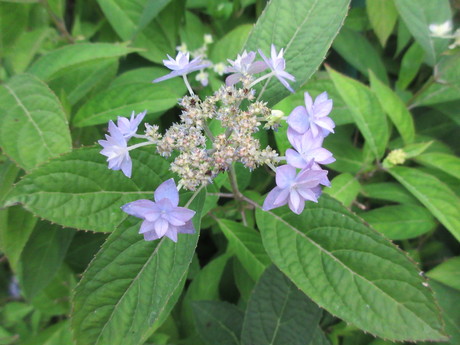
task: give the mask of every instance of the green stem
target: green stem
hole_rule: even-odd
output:
[[[413,105],[417,98],[427,89],[433,84],[437,81],[436,80],[434,76],[431,76],[421,88],[408,100],[407,104],[406,104],[409,109],[412,108]]]
[[[187,202],[184,207],[187,208],[188,208],[188,207],[198,194],[204,187],[203,184],[201,187],[196,190],[192,196]]]
[[[75,40],[68,31],[63,20],[56,15],[51,8],[47,0],[39,0],[39,1],[45,8],[48,14],[58,30],[65,38],[69,43],[75,43]]]

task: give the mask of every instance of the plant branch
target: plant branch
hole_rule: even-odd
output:
[[[39,0],[39,1],[45,8],[48,14],[58,30],[66,40],[70,43],[75,43],[75,39],[72,36],[68,31],[63,20],[56,15],[51,8],[48,2],[48,0]]]

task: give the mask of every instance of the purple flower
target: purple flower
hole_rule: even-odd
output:
[[[271,48],[271,59],[267,58],[260,49],[258,51],[261,56],[267,65],[278,79],[289,91],[294,92],[294,91],[287,81],[284,79],[287,79],[291,81],[295,81],[295,77],[287,72],[285,70],[285,59],[283,58],[284,50],[282,48],[278,54],[274,45],[272,43]]]
[[[135,116],[135,112],[133,111],[131,115],[131,118],[129,119],[125,117],[121,117],[119,116],[117,120],[117,124],[118,128],[123,135],[127,141],[133,136],[136,134],[139,125],[145,116],[147,112],[145,111]]]
[[[176,59],[174,59],[168,55],[169,60],[163,60],[164,65],[172,71],[172,72],[162,77],[158,78],[153,81],[155,83],[159,82],[178,76],[183,76],[190,73],[210,66],[210,63],[206,63],[201,60],[201,57],[197,57],[189,62],[190,57],[189,53],[178,52]]]
[[[231,66],[226,68],[226,73],[233,73],[226,78],[226,85],[231,86],[235,84],[240,81],[245,74],[253,74],[260,73],[268,67],[265,61],[255,61],[256,53],[251,51],[248,54],[246,50],[240,55],[237,55],[237,57],[234,61],[227,59]]]
[[[263,210],[267,211],[287,204],[294,213],[299,214],[303,211],[306,200],[317,202],[317,199],[320,193],[319,184],[327,175],[327,171],[320,169],[321,170],[316,170],[308,168],[301,171],[297,175],[296,168],[289,165],[284,165],[276,168],[276,182],[277,186],[267,195],[263,205]]]
[[[123,134],[117,126],[112,122],[114,121],[109,121],[109,135],[105,135],[106,140],[99,140],[98,143],[104,148],[99,152],[103,155],[107,157],[108,164],[108,168],[114,170],[121,170],[127,177],[131,178],[132,167],[132,163],[127,145],[127,142]]]
[[[321,147],[324,139],[322,136],[313,136],[311,131],[309,130],[303,134],[299,134],[289,127],[288,129],[287,135],[290,142],[293,146],[295,150],[289,148],[286,152],[287,163],[293,167],[303,169],[307,167],[312,161],[321,164],[328,164],[335,161],[331,152],[326,149]]]
[[[292,129],[301,134],[305,133],[309,128],[315,138],[320,132],[322,136],[327,136],[330,132],[334,133],[333,129],[335,126],[334,122],[328,116],[332,109],[333,104],[332,100],[328,98],[327,92],[324,92],[317,96],[314,102],[308,92],[305,92],[304,96],[305,102],[305,107],[299,106],[294,109],[288,117],[287,122]]]
[[[141,226],[139,233],[144,235],[144,239],[148,242],[166,236],[177,243],[177,233],[186,233],[190,234],[195,232],[191,219],[195,215],[195,211],[182,207],[178,207],[179,199],[179,195],[174,180],[171,178],[160,185],[154,193],[154,201],[143,199],[126,204],[121,207],[123,211],[133,216],[140,218],[144,220]]]

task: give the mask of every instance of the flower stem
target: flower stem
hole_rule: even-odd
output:
[[[130,151],[140,147],[149,145],[153,145],[156,143],[150,142],[142,142],[144,143],[140,143],[127,147],[128,151]]]
[[[260,82],[266,79],[271,78],[274,74],[273,70],[272,72],[269,73],[255,80],[250,84],[248,88],[251,88]]]
[[[195,95],[194,94],[194,93],[188,80],[187,75],[183,75],[183,79],[186,86],[191,96]]]
[[[205,133],[211,141],[214,141],[214,136],[209,128],[205,122],[202,127]]]

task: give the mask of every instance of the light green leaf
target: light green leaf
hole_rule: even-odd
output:
[[[403,90],[407,88],[416,76],[424,60],[425,54],[423,48],[419,44],[415,42],[410,47],[406,52],[401,60],[401,64],[397,82],[396,83],[397,87]]]
[[[259,233],[253,229],[245,226],[242,224],[230,220],[218,219],[219,226],[229,242],[229,244],[234,251],[238,259],[254,281],[258,280],[266,268],[271,262],[264,249],[261,238]]]
[[[139,233],[140,222],[131,217],[121,224],[109,237],[84,274],[75,291],[73,302],[72,328],[76,345],[142,345],[150,335],[166,319],[177,300],[187,277],[187,271],[196,248],[200,228],[201,210],[205,197],[205,192],[201,191],[188,207],[197,212],[193,219],[194,226],[197,230],[195,234],[180,234],[177,244],[165,237],[156,241],[145,241]]]
[[[53,325],[48,327],[36,335],[33,335],[29,338],[22,342],[21,341],[21,345],[73,345],[73,343],[70,326],[70,321],[66,320]]]
[[[49,162],[25,177],[10,194],[7,203],[22,203],[26,209],[43,218],[65,226],[88,230],[111,232],[127,215],[119,209],[122,205],[141,198],[151,199],[156,186],[169,177],[167,161],[148,150],[137,149],[131,152],[133,164],[133,175],[130,180],[119,171],[108,170],[105,157],[99,154],[100,148],[83,148],[74,151]]]
[[[417,157],[421,154],[422,154],[433,145],[433,141],[429,141],[427,142],[419,142],[410,144],[402,148],[402,149],[406,155],[406,159],[407,157],[408,159]]]
[[[352,175],[348,173],[344,173],[334,177],[331,181],[331,187],[324,190],[325,193],[330,195],[336,199],[344,204],[345,206],[350,207],[352,203],[356,198],[361,188],[360,184],[356,178]]]
[[[248,51],[255,51],[260,48],[266,55],[270,53],[270,45],[274,44],[278,50],[285,48],[286,71],[296,76],[296,82],[291,84],[292,88],[297,89],[304,84],[317,69],[323,60],[332,42],[342,25],[347,12],[350,0],[306,0],[302,1],[292,0],[272,0],[268,4],[255,26],[245,46]],[[275,78],[271,78],[260,86],[265,89],[262,99],[268,101],[269,105],[275,104],[288,95],[289,91]]]
[[[183,12],[181,5],[177,2],[173,2],[164,8],[165,4],[170,1],[160,0],[97,0],[98,3],[115,32],[125,41],[133,40],[133,46],[146,49],[139,54],[157,63],[161,63],[162,59],[166,58],[166,54],[173,55],[175,50],[178,24]],[[162,9],[160,15],[157,11]]]
[[[210,56],[212,61],[216,63],[221,62],[227,63],[227,58],[232,60],[236,59],[237,54],[241,52],[243,47],[247,40],[249,34],[253,26],[249,24],[245,24],[237,27],[228,33],[218,41],[214,44]]]
[[[397,94],[377,78],[371,70],[370,75],[371,88],[374,92],[380,104],[397,129],[406,144],[413,142],[415,135],[415,131],[414,122],[411,114],[407,109],[405,104]]]
[[[239,309],[230,303],[217,301],[197,301],[192,303],[197,329],[202,339],[204,339],[207,344],[212,345],[218,344],[221,345],[238,345],[240,344],[239,340],[243,323],[244,313]]]
[[[449,0],[438,0],[434,1],[430,0],[394,0],[396,6],[400,16],[401,16],[407,27],[418,43],[422,46],[426,53],[427,62],[431,65],[435,64],[438,58],[438,55],[446,49],[448,44],[448,41],[444,39],[432,37],[429,28],[429,24],[441,24],[448,20],[452,17]]]
[[[397,38],[397,47],[396,51],[395,56],[398,56],[405,48],[409,43],[411,40],[411,34],[403,20],[402,20],[400,16],[398,21]]]
[[[430,278],[436,280],[450,287],[455,289],[460,290],[460,257],[457,256],[449,259],[440,264],[425,274]]]
[[[168,109],[176,105],[179,98],[184,94],[186,89],[182,81],[178,78],[159,83],[152,84],[152,80],[168,73],[166,69],[162,68],[140,68],[125,73],[116,78],[112,83],[109,88],[95,95],[79,109],[72,122],[77,127],[91,126],[97,124],[107,123],[110,120],[116,120],[117,116],[122,116],[129,117],[134,110],[137,113],[147,110],[149,114],[155,114],[148,119],[151,120],[158,116]]]
[[[204,40],[204,35],[212,31],[211,29],[206,27],[202,21],[199,16],[190,11],[185,11],[185,25],[180,27],[180,34],[181,44],[185,43],[189,51],[193,51],[203,46]]]
[[[374,31],[383,47],[386,45],[387,40],[391,34],[398,18],[398,14],[395,6],[393,0],[366,0],[366,8],[369,19]]]
[[[402,167],[394,167],[388,170],[390,174],[412,193],[452,234],[455,237],[460,241],[460,220],[458,216],[460,213],[460,199],[441,181],[432,175],[423,172],[414,168]]]
[[[414,205],[419,205],[418,200],[414,196],[398,183],[386,182],[382,182],[378,183],[374,183],[368,184],[363,186],[362,194],[366,197],[373,199],[381,200],[399,203],[404,204]]]
[[[15,44],[17,40],[27,27],[30,9],[29,5],[14,3],[10,3],[0,2],[0,57],[3,57]]]
[[[314,334],[318,331],[322,310],[306,296],[282,273],[274,266],[270,266],[262,276],[253,291],[246,310],[241,337],[241,345],[248,345],[256,344],[261,345],[316,345]]]
[[[390,205],[371,210],[360,214],[361,217],[375,229],[382,233],[387,238],[393,240],[399,240],[415,238],[436,228],[437,224],[429,211],[424,207],[413,205]]]
[[[380,56],[376,50],[362,34],[346,28],[343,28],[333,43],[333,49],[337,51],[344,59],[366,76],[369,76],[369,70],[372,70],[381,80],[387,84],[389,83],[385,66]]]
[[[2,124],[0,128],[0,145],[6,154],[27,171],[41,163],[68,151],[71,149],[71,138],[65,114],[59,101],[45,83],[30,75],[25,74],[13,77],[6,83],[0,86],[0,120]]]
[[[128,54],[139,50],[135,48],[130,48],[125,44],[97,43],[77,43],[79,44],[68,45],[50,52],[40,58],[29,68],[28,72],[35,75],[41,79],[47,81],[55,78],[67,72],[70,68],[74,68],[86,62],[97,60],[115,58],[127,55]]]
[[[374,156],[377,160],[381,158],[385,151],[389,136],[387,123],[385,115],[376,97],[370,89],[356,80],[347,77],[328,67],[329,74],[342,98],[349,108],[356,124],[367,142]]]
[[[69,229],[63,229],[59,226],[51,224],[47,222],[41,221],[36,226],[22,252],[20,260],[21,266],[19,276],[21,287],[26,297],[31,299],[39,293],[44,288],[48,285],[57,273],[62,264],[68,248],[76,231]]]
[[[260,229],[264,245],[273,262],[304,292],[316,303],[338,317],[365,331],[390,340],[445,340],[438,310],[430,291],[423,285],[424,279],[419,274],[419,269],[395,246],[376,232],[365,225],[361,219],[354,215],[338,202],[323,194],[317,204],[309,202],[300,216],[294,214],[284,207],[273,212],[256,211],[257,223]]]
[[[436,168],[456,178],[460,179],[460,158],[450,154],[444,153],[438,153],[434,152],[432,153],[425,153],[416,157],[416,161],[421,164],[431,167]]]

